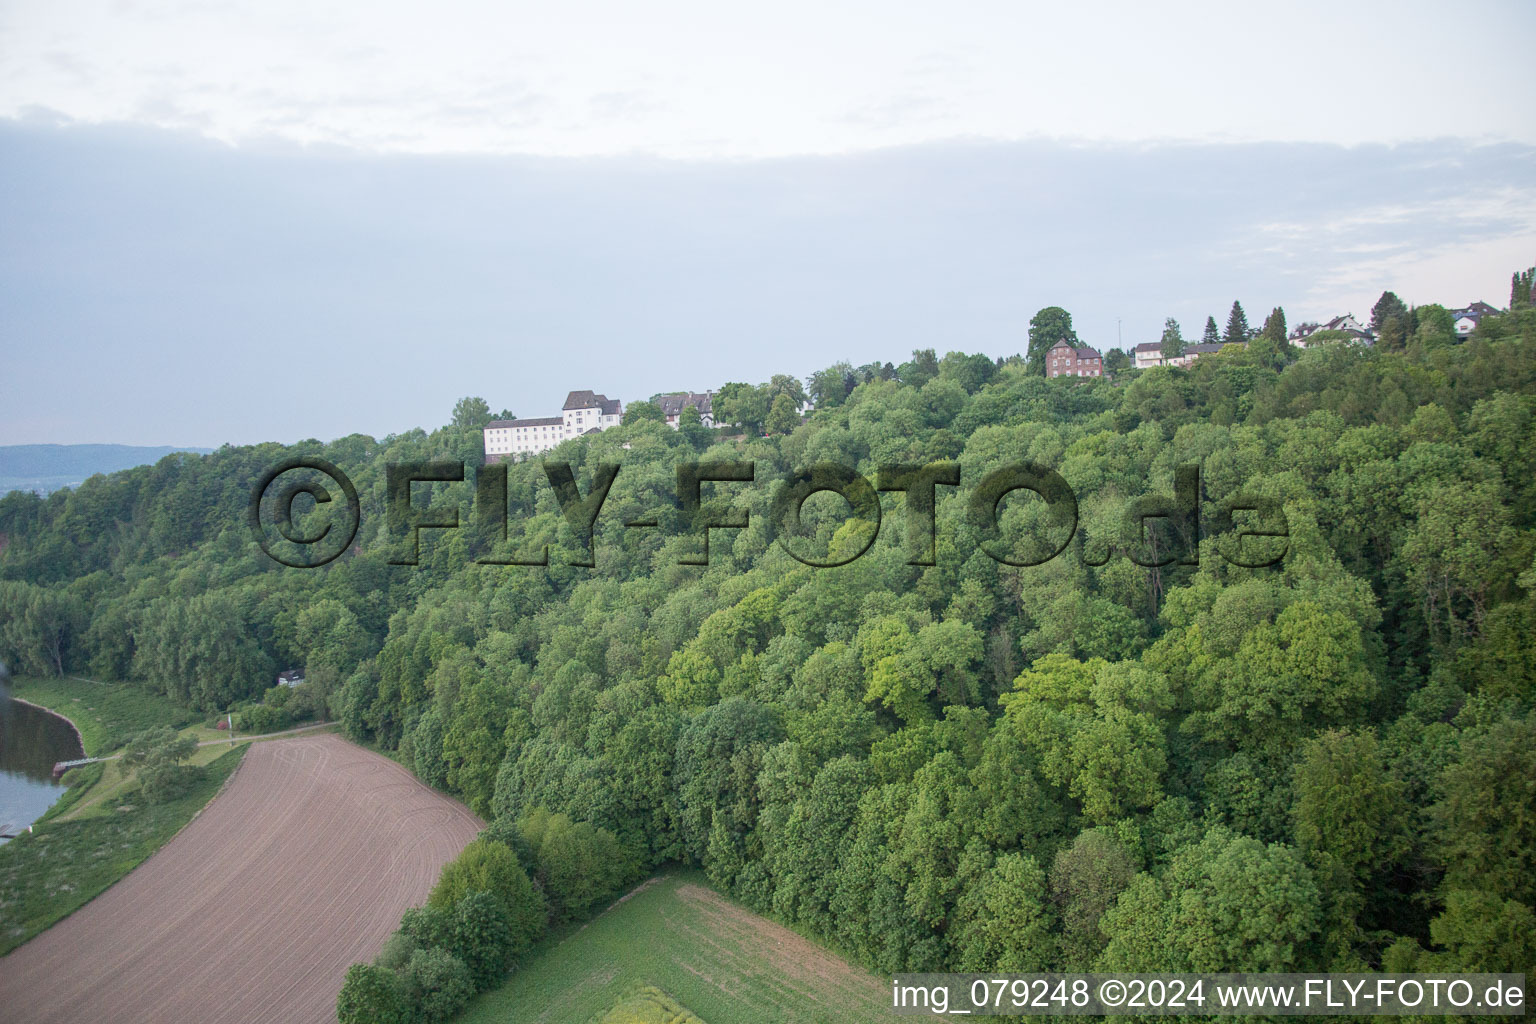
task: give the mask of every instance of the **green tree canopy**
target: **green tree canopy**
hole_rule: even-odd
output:
[[[489,406],[485,399],[477,396],[461,398],[455,405],[452,416],[452,423],[455,427],[476,429],[484,427],[492,418]]]
[[[1161,339],[1161,353],[1165,360],[1170,360],[1178,357],[1183,354],[1184,343],[1179,324],[1175,319],[1170,317],[1166,320]]]

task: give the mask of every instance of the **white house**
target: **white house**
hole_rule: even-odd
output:
[[[1181,354],[1171,359],[1164,359],[1161,341],[1138,344],[1133,351],[1136,369],[1142,369],[1162,365],[1186,367],[1203,355],[1220,351],[1225,344],[1213,343],[1187,343],[1182,348]],[[1241,345],[1245,343],[1233,343]]]
[[[1477,301],[1465,307],[1455,309],[1451,311],[1456,335],[1458,340],[1466,340],[1476,328],[1481,319],[1486,316],[1498,314],[1499,310],[1485,302]]]
[[[1136,345],[1133,350],[1134,367],[1139,370],[1163,364],[1162,346],[1160,342],[1146,342]]]
[[[483,430],[486,463],[492,463],[548,451],[565,440],[579,435],[598,432],[620,424],[622,417],[621,401],[587,390],[569,392],[561,416],[491,421]]]
[[[1323,324],[1313,323],[1302,323],[1291,332],[1288,339],[1292,345],[1302,348],[1308,347],[1310,336],[1321,331],[1339,331],[1349,335],[1349,340],[1355,343],[1373,344],[1375,339],[1368,326],[1362,324],[1354,318],[1352,312],[1336,317]]]

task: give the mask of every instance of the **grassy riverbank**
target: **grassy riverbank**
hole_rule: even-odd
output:
[[[199,718],[195,712],[177,705],[161,695],[151,693],[133,683],[104,683],[76,677],[39,678],[22,677],[12,680],[12,695],[60,714],[72,721],[79,730],[87,756],[98,756],[115,750],[135,734],[157,726],[167,725],[180,729]]]
[[[137,804],[135,793],[126,794],[124,802],[98,806],[97,812],[65,820],[55,816],[36,825],[34,830],[0,847],[0,956],[19,945],[79,908],[112,885],[171,839],[210,801],[239,763],[248,745],[242,744],[217,756],[201,770],[200,777],[182,798],[159,805]]]

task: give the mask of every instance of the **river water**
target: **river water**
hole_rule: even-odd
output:
[[[24,827],[37,819],[65,792],[64,787],[52,778],[52,767],[56,762],[84,757],[77,733],[67,720],[34,706],[10,699],[0,688],[0,826]]]

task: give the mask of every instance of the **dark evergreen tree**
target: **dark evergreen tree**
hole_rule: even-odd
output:
[[[1391,291],[1384,291],[1372,309],[1370,326],[1379,346],[1388,351],[1401,351],[1416,328],[1416,317],[1403,301]]]
[[[1521,272],[1517,272],[1512,275],[1510,306],[1512,310],[1516,308],[1531,305],[1533,280],[1536,276],[1536,267]]]
[[[1221,344],[1221,338],[1218,326],[1213,316],[1208,318],[1206,323],[1201,341],[1202,344]]]
[[[1283,344],[1287,337],[1287,326],[1285,314],[1282,308],[1277,306],[1271,312],[1261,329],[1260,334],[1272,341],[1277,345]]]
[[[1250,328],[1245,314],[1240,302],[1234,301],[1227,323],[1226,330],[1222,340],[1226,344],[1239,343],[1246,343],[1250,336]]]

